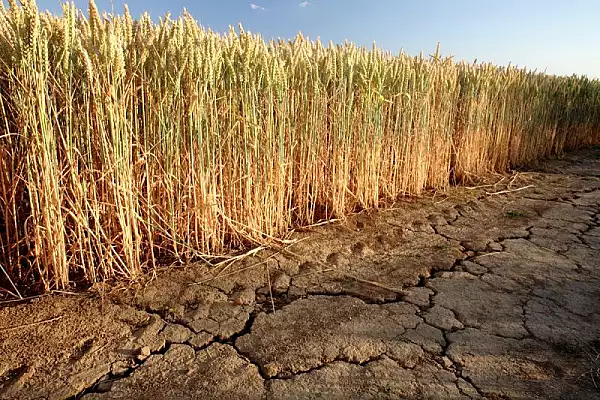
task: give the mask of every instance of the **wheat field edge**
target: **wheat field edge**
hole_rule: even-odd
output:
[[[470,181],[471,177],[524,165],[581,146],[600,144],[600,81],[577,76],[552,76],[524,69],[454,61],[451,57],[392,54],[374,46],[370,50],[350,43],[325,45],[299,35],[293,40],[266,41],[240,27],[222,35],[203,28],[187,13],[173,20],[167,15],[155,24],[147,14],[134,21],[126,7],[124,15],[100,15],[92,0],[86,15],[72,4],[64,3],[62,17],[40,12],[33,0],[11,1],[0,12],[0,282],[50,289],[66,289],[76,275],[91,283],[116,277],[131,278],[166,259],[184,262],[266,242],[282,236],[292,227],[380,206],[399,197]]]

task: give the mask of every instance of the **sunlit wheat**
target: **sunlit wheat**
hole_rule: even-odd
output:
[[[393,55],[378,48],[364,49],[350,43],[327,45],[298,36],[290,41],[267,42],[241,28],[222,35],[202,28],[188,13],[174,20],[167,16],[154,24],[147,14],[134,21],[126,8],[125,15],[101,15],[92,1],[86,18],[74,5],[64,4],[62,17],[39,12],[33,0],[13,1],[0,11],[0,262],[12,280],[22,285],[39,284],[42,289],[66,287],[75,280],[97,281],[115,276],[134,278],[146,266],[193,259],[270,240],[298,224],[343,215],[357,209],[378,207],[386,201],[432,188],[443,189],[452,182],[530,162],[575,147],[600,142],[600,82],[582,77],[555,77],[511,67],[458,63],[437,54],[430,58]]]

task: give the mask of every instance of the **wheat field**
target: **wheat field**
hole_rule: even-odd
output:
[[[67,288],[75,278],[93,282],[114,278],[135,278],[147,268],[166,262],[186,262],[275,240],[292,227],[379,206],[398,197],[469,181],[472,177],[529,163],[576,147],[600,143],[600,82],[583,77],[552,76],[513,67],[456,62],[451,57],[392,54],[376,47],[368,49],[349,44],[324,44],[299,35],[292,40],[266,41],[240,27],[222,35],[203,28],[187,13],[176,19],[166,16],[155,24],[147,14],[134,21],[126,7],[124,15],[100,15],[92,0],[86,15],[72,4],[64,4],[61,17],[38,11],[34,0],[12,1],[0,10],[0,285],[10,290],[19,285],[42,290]]]

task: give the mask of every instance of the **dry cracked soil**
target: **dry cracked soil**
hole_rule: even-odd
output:
[[[446,193],[405,200],[386,210],[352,215],[343,221],[295,231],[292,240],[214,269],[198,264],[157,272],[136,284],[116,288],[97,284],[92,291],[75,295],[57,294],[4,303],[0,312],[0,398],[5,399],[371,399],[600,399],[600,147],[571,153],[560,159],[542,163],[533,170],[492,177],[476,187],[452,188]]]

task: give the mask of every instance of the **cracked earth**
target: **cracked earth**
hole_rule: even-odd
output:
[[[535,170],[491,177],[476,187],[452,188],[447,193],[402,201],[388,210],[353,215],[344,221],[295,231],[292,244],[266,250],[215,270],[199,264],[158,272],[138,284],[112,290],[99,284],[86,294],[56,294],[4,304],[0,312],[0,399],[120,399],[141,398],[164,399],[387,399],[410,398],[451,399],[600,399],[600,148],[572,153],[561,159],[540,164]]]

